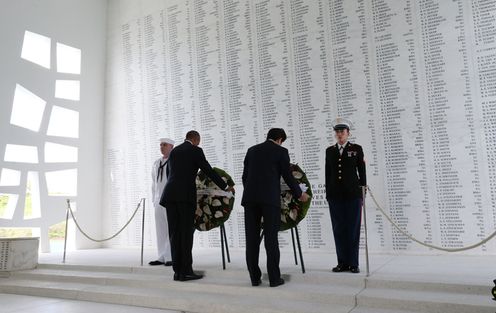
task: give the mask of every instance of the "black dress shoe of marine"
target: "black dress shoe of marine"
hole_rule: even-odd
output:
[[[175,281],[179,281],[180,275],[176,273],[174,273],[173,280]]]
[[[172,261],[167,261],[163,264],[168,267],[173,265]]]
[[[276,287],[284,284],[285,283],[284,279],[280,278],[280,279],[274,282],[270,282],[270,287]]]
[[[150,261],[148,264],[152,266],[163,265],[164,265],[164,262],[158,261],[160,260],[156,260],[154,261]]]
[[[331,272],[344,272],[349,270],[350,268],[350,267],[345,265],[339,264],[331,270],[333,271]]]
[[[251,282],[252,286],[257,286],[261,285],[262,281],[261,283],[261,279],[257,279],[259,280],[252,280]]]
[[[204,276],[199,274],[193,273],[189,273],[191,274],[187,274],[179,275],[179,281],[186,281],[202,279],[203,277]]]
[[[360,273],[360,270],[358,266],[351,266],[349,270],[351,271],[349,272],[356,274],[356,273]]]

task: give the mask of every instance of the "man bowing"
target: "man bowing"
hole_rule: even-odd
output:
[[[290,188],[294,197],[305,203],[310,197],[300,189],[290,170],[290,161],[288,150],[280,145],[286,140],[286,132],[280,128],[273,128],[268,131],[267,141],[249,148],[245,157],[242,178],[244,190],[242,200],[244,208],[246,244],[246,261],[252,285],[257,286],[261,284],[261,271],[259,267],[260,233],[263,217],[264,237],[265,246],[267,257],[267,270],[271,287],[276,287],[285,283],[281,276],[279,267],[280,255],[278,237],[281,220],[281,176]]]
[[[212,168],[206,159],[202,149],[198,146],[200,143],[200,134],[193,130],[187,133],[185,141],[172,150],[170,154],[167,166],[169,171],[168,179],[161,198],[160,204],[166,207],[169,226],[169,232],[173,267],[174,271],[174,280],[179,281],[184,281],[200,279],[204,276],[194,273],[192,266],[192,253],[194,229],[194,214],[197,203],[196,179],[199,168],[222,190],[234,192],[234,188],[227,185],[224,181]]]
[[[170,247],[167,216],[166,209],[159,202],[167,180],[167,176],[166,167],[170,153],[174,145],[174,140],[167,138],[160,138],[160,151],[163,156],[155,161],[152,167],[152,200],[155,210],[155,219],[158,255],[157,260],[148,263],[153,266],[158,265],[172,266]]]

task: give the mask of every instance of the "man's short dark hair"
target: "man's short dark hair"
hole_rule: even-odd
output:
[[[272,140],[276,141],[280,139],[282,139],[282,142],[284,142],[287,138],[285,131],[281,128],[273,128],[271,129],[270,129],[267,135],[267,140]]]
[[[200,134],[196,131],[195,130],[191,130],[187,132],[186,136],[186,140],[198,140],[200,138]]]

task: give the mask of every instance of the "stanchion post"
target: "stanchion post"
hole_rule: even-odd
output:
[[[364,225],[365,245],[366,266],[366,276],[368,277],[370,274],[369,260],[368,241],[367,219],[366,214],[366,194],[367,186],[362,186],[362,200],[363,220]]]
[[[66,199],[67,203],[66,214],[65,225],[64,240],[64,244],[63,259],[62,263],[65,263],[66,259],[67,240],[68,222],[69,218],[70,200],[71,199]]]
[[[143,266],[144,245],[144,236],[145,218],[145,208],[146,198],[143,198],[141,199],[143,207],[142,212],[142,216],[141,235],[141,266]]]

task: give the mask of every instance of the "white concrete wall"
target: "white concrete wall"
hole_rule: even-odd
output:
[[[65,197],[47,196],[45,171],[70,168],[78,168],[78,188],[76,197],[71,197],[77,204],[79,221],[88,232],[98,238],[101,234],[101,209],[103,125],[106,18],[107,0],[18,0],[14,1],[2,0],[0,6],[0,168],[18,169],[22,172],[20,185],[12,187],[0,187],[0,193],[11,193],[20,194],[13,220],[0,219],[0,227],[41,227],[42,251],[48,251],[47,231],[49,226],[65,220]],[[38,133],[22,128],[10,125],[11,110],[15,87],[17,82],[47,101],[41,126]],[[46,135],[51,108],[55,105],[79,111],[79,138],[75,139],[58,137],[50,137]],[[47,69],[20,58],[24,34],[26,30],[52,38],[51,68]],[[23,216],[27,171],[38,171],[40,180],[41,206],[41,218],[25,220]],[[82,63],[80,75],[56,73],[55,46],[57,42],[77,48],[82,50]],[[78,147],[78,164],[44,164],[43,151],[45,141],[49,141]],[[38,146],[39,164],[29,164],[4,162],[5,146],[9,143]],[[55,79],[70,79],[79,80],[81,88],[80,101],[68,101],[54,98]],[[90,248],[100,246],[76,234],[76,248]]]

